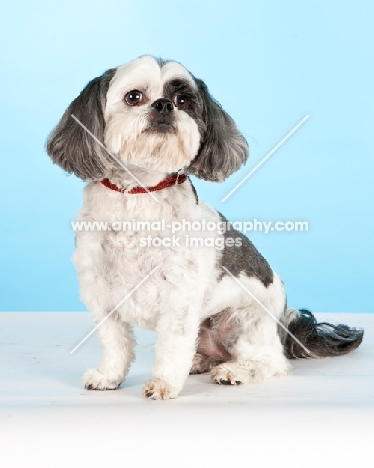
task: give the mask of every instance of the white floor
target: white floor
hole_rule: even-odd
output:
[[[288,376],[260,383],[237,387],[219,386],[210,382],[208,374],[189,377],[179,399],[166,401],[152,401],[141,398],[142,386],[150,374],[155,334],[138,330],[137,359],[126,381],[119,390],[103,392],[83,390],[82,375],[88,367],[96,367],[102,354],[95,334],[91,336],[72,356],[69,351],[93,328],[89,313],[0,313],[1,378],[0,397],[0,468],[71,467],[137,466],[187,467],[191,468],[240,466],[247,467],[328,467],[374,466],[372,451],[374,435],[374,314],[317,314],[319,318],[366,328],[363,345],[349,356],[331,359],[293,361],[293,373]]]

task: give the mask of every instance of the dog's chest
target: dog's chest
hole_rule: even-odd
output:
[[[197,205],[193,192],[186,186],[183,190],[171,188],[175,193],[156,204],[148,195],[134,196],[124,201],[120,194],[103,191],[101,187],[90,187],[77,220],[105,223],[108,229],[77,233],[77,250],[75,256],[75,262],[78,272],[88,267],[92,270],[92,277],[99,278],[101,283],[113,300],[113,307],[142,282],[153,269],[158,268],[139,288],[135,290],[118,311],[125,321],[147,328],[154,328],[159,316],[169,305],[166,299],[172,294],[176,294],[180,300],[188,302],[187,294],[203,292],[215,266],[216,260],[216,253],[214,249],[192,249],[182,243],[173,245],[175,223],[187,221],[193,222],[203,218],[216,216],[214,211],[204,205]]]

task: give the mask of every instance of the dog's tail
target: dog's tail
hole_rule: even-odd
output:
[[[325,322],[319,323],[310,311],[303,309],[298,311],[294,309],[288,309],[286,315],[286,321],[289,332],[283,339],[283,343],[285,356],[289,359],[315,357],[319,358],[345,355],[355,349],[361,344],[364,333],[362,329],[351,328],[344,324],[334,325]]]

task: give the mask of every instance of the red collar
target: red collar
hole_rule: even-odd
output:
[[[100,181],[104,186],[110,189],[121,193],[132,194],[137,194],[151,192],[161,190],[165,188],[169,187],[173,185],[181,184],[187,180],[187,176],[184,174],[180,174],[176,173],[171,176],[158,183],[156,186],[150,187],[135,187],[130,190],[124,189],[126,188],[121,188],[110,182],[109,179],[104,179]]]

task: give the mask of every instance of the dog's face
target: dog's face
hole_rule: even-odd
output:
[[[119,67],[114,75],[107,93],[104,116],[105,120],[105,128],[104,137],[107,148],[120,158],[122,162],[165,172],[172,172],[188,165],[198,152],[202,135],[206,130],[202,115],[203,107],[202,98],[194,78],[177,62],[168,62],[161,66],[153,57],[145,56]]]
[[[109,70],[101,76],[92,80],[67,109],[59,124],[49,137],[47,151],[54,161],[66,170],[85,180],[97,180],[106,177],[116,169],[116,162],[96,140],[72,118],[73,114],[113,154],[123,163],[149,170],[169,173],[184,168],[186,172],[207,180],[222,181],[241,166],[248,156],[248,148],[244,137],[239,133],[233,120],[210,95],[204,83],[196,78],[177,62],[158,60],[150,56],[144,56],[115,69]]]

